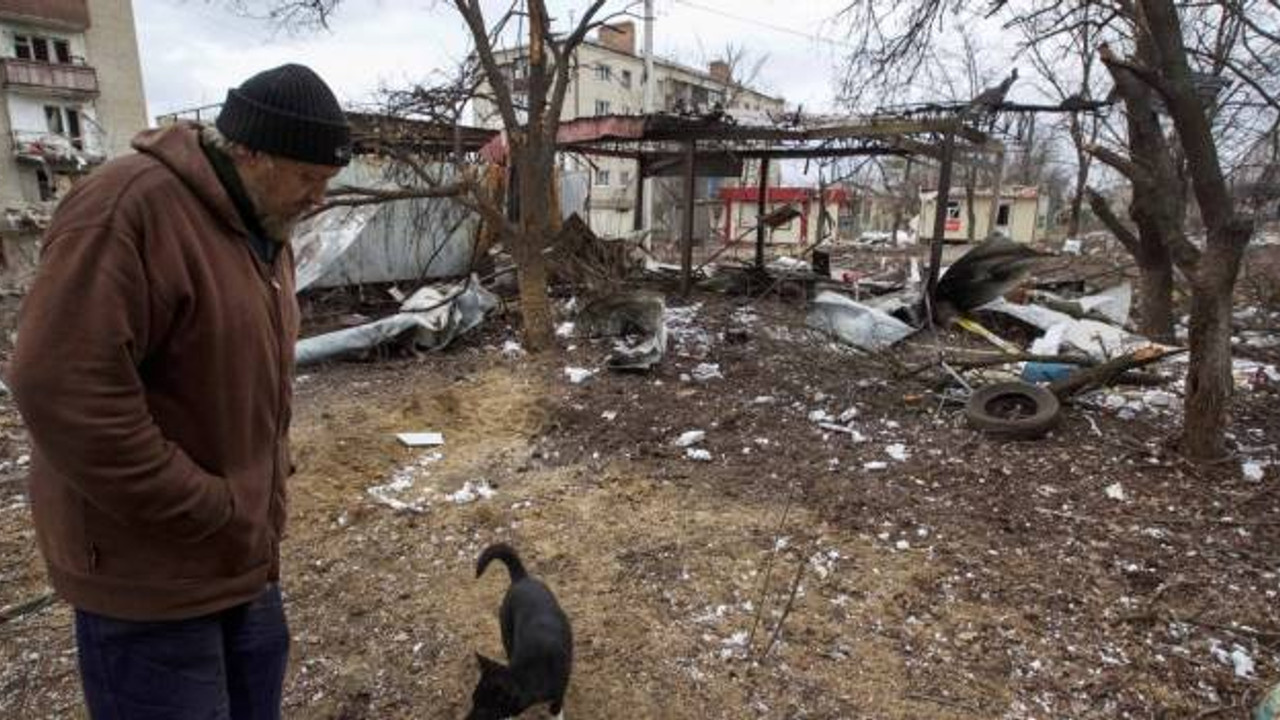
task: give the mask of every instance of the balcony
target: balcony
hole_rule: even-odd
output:
[[[76,64],[62,64],[3,57],[0,61],[0,81],[5,89],[79,99],[97,98],[99,88],[96,71],[92,66]]]
[[[12,133],[12,144],[14,155],[19,162],[47,167],[57,172],[74,173],[86,172],[105,161],[106,157],[97,148],[101,146],[100,132],[95,129],[86,136],[71,138],[56,133],[17,130]]]

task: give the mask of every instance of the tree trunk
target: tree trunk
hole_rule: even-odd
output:
[[[1154,66],[1164,83],[1165,102],[1174,123],[1206,231],[1206,244],[1192,276],[1191,359],[1188,378],[1182,448],[1193,459],[1216,459],[1225,455],[1225,433],[1229,419],[1228,404],[1232,392],[1230,326],[1233,291],[1243,252],[1254,228],[1250,219],[1239,214],[1230,193],[1220,162],[1212,125],[1191,76],[1178,8],[1172,0],[1139,0],[1140,20],[1138,40],[1153,47]]]
[[[531,353],[553,348],[554,328],[547,288],[548,274],[546,259],[543,251],[548,247],[553,231],[551,200],[554,171],[551,152],[543,139],[530,137],[528,145],[517,150],[513,147],[512,157],[518,172],[521,189],[520,220],[521,235],[513,244],[513,255],[517,265],[525,346]]]
[[[1233,388],[1231,349],[1231,322],[1232,296],[1236,270],[1227,259],[1214,257],[1218,253],[1206,253],[1201,264],[1201,270],[1194,279],[1191,306],[1190,348],[1191,354],[1186,389],[1185,415],[1181,445],[1186,454],[1195,459],[1218,459],[1226,454],[1225,433],[1229,420],[1228,407]]]
[[[1140,311],[1138,324],[1140,333],[1157,342],[1172,343],[1174,339],[1172,301],[1174,283],[1173,264],[1162,225],[1156,221],[1148,199],[1153,192],[1140,183],[1135,183],[1130,215],[1139,229],[1136,235],[1120,221],[1105,198],[1091,189],[1085,190],[1094,213],[1134,258],[1138,266],[1140,276],[1138,292]]]
[[[1175,341],[1174,332],[1173,305],[1174,269],[1167,250],[1161,245],[1153,247],[1148,245],[1149,252],[1145,252],[1137,258],[1140,272],[1139,287],[1140,311],[1138,326],[1139,332],[1155,342],[1171,344]]]
[[[970,244],[974,243],[976,236],[976,187],[977,177],[976,170],[973,165],[970,165],[967,171],[965,189],[966,207],[966,228],[967,240]]]
[[[1083,204],[1090,170],[1089,155],[1080,148],[1080,143],[1077,143],[1077,167],[1075,191],[1071,201],[1067,232],[1069,238],[1079,238]]]
[[[518,263],[518,280],[523,326],[523,338],[526,349],[531,352],[539,352],[553,347],[553,321],[550,302],[547,291],[548,274],[545,256],[540,252],[526,257]]]

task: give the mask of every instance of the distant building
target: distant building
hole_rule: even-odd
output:
[[[1013,186],[1004,188],[1000,197],[994,230],[1017,242],[1032,243],[1041,237],[1047,210],[1047,200],[1036,187]],[[963,188],[953,187],[950,194],[945,225],[944,240],[965,243],[969,237],[968,227],[969,217],[967,196]],[[975,225],[973,237],[978,243],[990,234],[990,215],[992,191],[988,188],[977,190],[974,195],[975,203],[974,213]],[[918,228],[920,236],[926,238],[933,235],[937,190],[927,190],[920,193],[921,210]]]
[[[561,115],[562,120],[593,116],[643,114],[644,105],[644,58],[636,53],[636,30],[633,22],[623,22],[600,27],[596,40],[583,42],[574,52],[570,83]],[[784,109],[783,100],[740,85],[732,78],[732,68],[725,62],[711,62],[705,71],[654,57],[654,105],[657,112],[706,112],[718,108],[778,113]],[[614,235],[629,233],[634,228],[639,164],[632,160],[606,157],[591,157],[589,162],[576,160],[574,170],[587,169],[592,173],[588,223],[597,234]],[[522,46],[495,53],[496,59],[509,75],[517,106],[524,106],[527,47]],[[662,185],[654,191],[656,222],[670,227],[678,225],[678,211],[670,196],[680,194],[680,178],[661,178],[655,185]],[[478,126],[499,128],[503,123],[494,104],[480,97],[474,103],[474,121]],[[701,178],[697,195],[700,200],[714,200],[721,185],[734,183],[735,179]],[[741,180],[754,184],[757,162],[746,162]],[[700,211],[694,222],[703,230],[694,234],[704,238],[710,218]],[[775,185],[780,175],[777,163],[771,163],[770,182]]]
[[[820,240],[837,241],[842,217],[849,214],[849,193],[843,188],[827,188],[820,203],[818,188],[798,187],[769,187],[766,194],[764,218],[777,218],[780,222],[766,222],[766,241],[771,244],[811,245]],[[723,204],[712,212],[713,221],[720,224],[722,237],[728,242],[740,240],[747,244],[754,243],[758,209],[758,189],[754,187],[722,187],[719,194]]]
[[[69,187],[73,179],[113,156],[126,152],[133,135],[148,126],[131,0],[0,0],[0,136],[6,139],[8,152],[0,152],[0,206],[12,213],[33,205],[55,202]]]

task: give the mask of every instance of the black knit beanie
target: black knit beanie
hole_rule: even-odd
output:
[[[333,92],[313,70],[299,64],[288,64],[256,74],[236,88],[229,90],[215,125],[227,139],[257,151],[308,163],[331,166],[346,166],[351,158],[350,127]]]

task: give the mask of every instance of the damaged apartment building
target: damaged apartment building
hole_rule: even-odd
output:
[[[131,0],[0,0],[0,131],[7,142],[0,158],[0,230],[5,237],[3,265],[8,270],[13,263],[16,241],[29,241],[38,231],[54,205],[79,178],[109,158],[127,151],[133,135],[148,126]]]
[[[560,119],[637,115],[644,113],[645,58],[637,52],[636,24],[629,21],[600,26],[595,39],[584,41],[574,52],[571,79]],[[735,69],[725,61],[710,61],[705,71],[654,56],[653,112],[680,114],[701,114],[721,110],[778,114],[784,110],[784,100],[746,87],[733,74]],[[639,209],[637,200],[638,162],[627,158],[597,156],[589,158],[571,157],[565,171],[581,175],[587,187],[588,222],[594,232],[606,236],[626,235],[638,226]],[[759,164],[747,162],[728,177],[700,177],[696,188],[698,237],[706,237],[716,223],[712,215],[719,206],[720,187],[741,184],[758,184],[752,176]],[[677,167],[667,172],[657,171],[654,191],[654,232],[659,236],[669,236],[678,225],[682,192]],[[524,105],[527,47],[521,46],[494,53],[497,60],[509,73],[517,109]],[[481,92],[474,105],[474,122],[481,127],[501,128],[501,115]],[[776,163],[770,169],[770,185],[777,185],[779,173]]]

